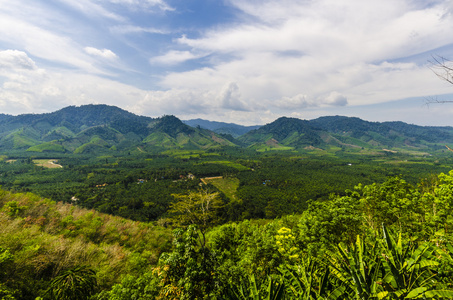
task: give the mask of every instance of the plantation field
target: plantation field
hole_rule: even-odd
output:
[[[310,200],[328,200],[330,193],[341,193],[348,189],[353,189],[357,183],[369,184],[373,182],[384,182],[388,177],[401,175],[414,184],[422,178],[429,178],[434,174],[449,171],[453,165],[453,156],[448,152],[426,156],[380,151],[372,152],[344,151],[340,148],[321,150],[310,148],[297,151],[260,151],[230,147],[213,150],[167,150],[156,153],[138,151],[104,155],[34,153],[24,152],[9,156],[5,154],[0,162],[0,185],[7,190],[22,192],[32,192],[52,200],[73,203],[71,199],[76,198],[79,206],[140,221],[156,221],[167,216],[169,208],[174,201],[173,195],[198,190],[203,180],[224,197],[230,207],[222,217],[230,221],[254,218],[273,218],[290,213],[302,213]]]

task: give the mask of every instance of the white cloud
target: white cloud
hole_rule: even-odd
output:
[[[157,7],[162,10],[167,11],[173,11],[174,9],[164,1],[160,0],[98,0],[98,1],[114,3],[114,4],[118,4],[126,6],[132,9],[139,9]]]
[[[222,108],[229,109],[236,111],[249,111],[249,109],[245,103],[241,100],[241,95],[239,89],[238,84],[234,82],[233,82],[226,84],[222,89],[217,97],[217,101],[220,103]]]
[[[66,36],[55,33],[37,26],[1,13],[0,10],[0,42],[12,46],[11,48],[26,50],[31,55],[56,63],[64,64],[67,66],[79,68],[89,72],[98,73],[102,73],[102,71],[94,67],[91,63],[92,59],[83,52],[79,51],[80,47],[76,42]]]
[[[20,69],[33,70],[37,68],[35,62],[31,59],[28,56],[25,52],[16,50],[7,50],[3,51],[0,51],[0,70],[5,69]]]
[[[146,96],[146,92],[132,86],[123,84],[119,82],[97,76],[68,71],[57,72],[50,70],[37,69],[26,73],[16,73],[16,76],[9,76],[5,82],[0,87],[0,111],[8,111],[8,113],[35,113],[52,111],[70,105],[75,105],[97,103],[102,103],[127,108],[128,104],[137,101]]]
[[[272,104],[278,108],[288,110],[300,109],[317,107],[334,106],[346,106],[348,103],[347,98],[343,95],[335,91],[334,91],[325,96],[321,96],[316,99],[310,97],[304,94],[298,94],[292,97],[284,97],[280,99]]]
[[[8,103],[17,110],[21,106],[28,111],[43,110],[70,104],[100,102],[128,108],[137,113],[154,115],[171,114],[188,117],[220,118],[249,124],[267,122],[283,115],[305,116],[309,113],[335,111],[346,112],[354,107],[405,98],[450,93],[453,88],[436,77],[424,63],[441,48],[443,56],[453,58],[453,17],[451,0],[436,0],[427,5],[426,1],[400,0],[319,0],[315,1],[273,0],[228,0],[224,1],[240,12],[235,20],[229,15],[231,22],[200,29],[196,25],[172,27],[183,20],[191,21],[189,14],[179,9],[178,1],[150,0],[59,0],[59,5],[42,0],[28,2],[23,0],[12,1],[0,0],[0,49],[18,49],[0,51],[0,111],[5,111]],[[144,19],[145,14],[161,12],[152,19]],[[99,77],[105,75],[115,75],[116,81]],[[175,39],[174,33],[185,31],[185,35]],[[177,64],[183,64],[184,71],[168,71],[180,69]],[[181,14],[181,18],[175,23],[176,14]],[[98,45],[105,45],[112,50],[104,49]],[[114,70],[115,74],[108,73],[104,70]],[[139,83],[142,88],[131,86]],[[175,14],[166,14],[173,9]],[[148,90],[151,85],[156,91]],[[117,54],[121,52],[121,62]]]
[[[167,88],[189,89],[195,86],[199,89],[218,90],[230,82],[240,82],[242,99],[247,99],[248,106],[259,112],[275,105],[283,114],[285,110],[332,106],[363,105],[410,97],[446,93],[449,88],[432,75],[426,65],[397,62],[402,58],[418,55],[430,56],[427,52],[453,43],[449,34],[453,29],[453,15],[448,14],[449,1],[439,1],[428,7],[423,3],[403,0],[363,1],[346,0],[342,1],[322,0],[317,1],[231,0],[231,5],[254,17],[240,19],[244,22],[208,30],[200,37],[194,38],[183,36],[177,40],[177,47],[186,46],[193,52],[210,53],[211,66],[184,72],[170,73],[163,78],[162,85]]]
[[[91,47],[85,47],[84,49],[86,53],[87,53],[93,56],[98,56],[102,58],[110,60],[114,60],[118,58],[118,56],[112,51],[108,49],[99,49]]]
[[[333,91],[320,103],[325,104],[333,106],[346,106],[348,103],[347,98],[343,95],[335,91]]]
[[[195,54],[189,51],[182,51],[172,50],[161,56],[157,56],[150,59],[150,63],[155,63],[172,65],[184,62],[190,60],[197,59],[206,56],[205,54]]]
[[[156,28],[148,27],[144,27],[132,25],[119,25],[109,28],[112,33],[120,34],[141,33],[162,34],[167,34],[170,32],[168,31]]]
[[[95,3],[91,0],[79,0],[75,1],[71,0],[58,0],[64,3],[69,6],[83,13],[84,14],[93,18],[102,18],[109,19],[121,22],[127,20],[122,16],[112,12],[102,6],[102,5]]]

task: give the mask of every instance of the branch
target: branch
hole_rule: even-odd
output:
[[[431,66],[430,69],[441,79],[451,84],[453,84],[453,61],[449,60],[444,57],[440,56],[432,56],[432,60],[428,62],[432,65]]]

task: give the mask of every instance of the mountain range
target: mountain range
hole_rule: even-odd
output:
[[[184,123],[192,127],[198,127],[205,128],[220,134],[228,134],[236,138],[252,130],[262,127],[262,125],[245,126],[232,123],[227,123],[214,121],[210,121],[201,119],[194,119],[190,120],[183,120]]]
[[[453,127],[441,127],[420,126],[399,122],[371,122],[352,117],[334,116],[321,117],[313,120],[305,120],[283,117],[263,126],[243,126],[235,124],[209,121],[199,119],[183,121],[174,116],[169,115],[158,118],[139,116],[116,107],[105,105],[85,105],[81,106],[70,106],[51,113],[39,114],[27,114],[15,116],[0,114],[0,152],[3,154],[14,151],[74,153],[95,153],[115,151],[158,151],[166,149],[211,149],[225,146],[244,147],[259,150],[322,149],[387,149],[434,150],[444,148],[446,144],[453,144]]]

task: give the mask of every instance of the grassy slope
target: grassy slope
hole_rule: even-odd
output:
[[[76,207],[70,204],[56,203],[29,193],[25,194],[16,194],[0,190],[0,243],[0,247],[9,249],[14,256],[14,262],[17,267],[17,274],[27,274],[33,278],[50,279],[66,269],[79,265],[87,265],[96,270],[98,282],[101,288],[108,288],[119,281],[118,274],[132,274],[146,270],[149,266],[156,264],[160,253],[170,247],[170,231],[166,229],[146,223],[136,222]]]

